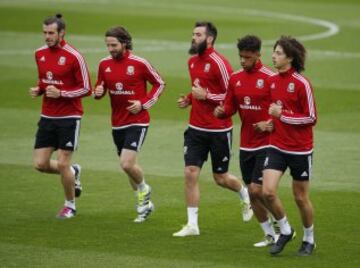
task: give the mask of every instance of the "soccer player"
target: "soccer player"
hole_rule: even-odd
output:
[[[268,208],[279,223],[281,235],[275,244],[271,246],[270,251],[272,255],[280,253],[288,242],[295,237],[295,232],[289,223],[282,204],[277,193],[278,184],[288,166],[292,177],[292,186],[294,198],[298,207],[304,228],[304,237],[297,255],[304,256],[311,255],[315,246],[312,203],[309,198],[309,180],[312,172],[313,128],[317,119],[317,115],[312,86],[308,80],[300,74],[304,69],[306,51],[303,45],[296,39],[284,36],[275,42],[272,58],[274,66],[278,70],[278,74],[270,77],[268,81],[271,94],[271,102],[268,113],[273,117],[274,130],[270,135],[270,144],[264,164],[263,179],[263,193]]]
[[[225,97],[232,68],[227,60],[213,48],[217,35],[217,28],[210,22],[196,22],[193,32],[191,46],[189,53],[193,55],[188,62],[188,67],[190,74],[192,85],[192,91],[186,96],[181,96],[178,100],[178,104],[180,108],[185,108],[191,105],[189,128],[184,132],[185,188],[188,222],[181,230],[173,234],[173,236],[181,237],[200,234],[198,223],[198,211],[200,195],[198,180],[203,163],[207,160],[209,152],[211,156],[213,176],[218,185],[236,192],[239,194],[243,205],[243,221],[249,221],[253,215],[247,190],[236,177],[228,172],[231,149],[232,137],[232,123],[231,118],[223,119],[216,118],[213,113],[215,107],[223,101]]]
[[[242,69],[232,74],[229,81],[229,85],[224,105],[218,105],[214,111],[214,115],[219,118],[226,118],[232,116],[237,110],[241,119],[240,148],[240,167],[243,179],[249,190],[252,209],[265,235],[264,240],[253,245],[256,247],[263,247],[275,243],[276,237],[272,224],[272,222],[264,205],[262,194],[262,172],[267,148],[269,144],[269,133],[273,130],[273,126],[271,118],[268,114],[268,110],[270,103],[270,93],[269,89],[265,87],[265,81],[269,76],[274,74],[269,68],[264,66],[260,60],[261,40],[257,37],[252,35],[248,35],[238,40],[237,46],[239,50],[240,62]]]
[[[121,168],[125,171],[137,198],[136,211],[137,209],[137,216],[134,221],[138,223],[144,222],[149,216],[154,209],[154,205],[151,201],[151,188],[145,181],[144,174],[142,169],[137,162],[137,157],[140,150],[145,139],[150,120],[149,114],[148,110],[156,103],[165,86],[164,82],[152,65],[145,59],[137,56],[132,53],[132,38],[128,31],[122,27],[115,27],[108,30],[105,34],[105,42],[108,50],[111,56],[105,58],[100,61],[98,72],[98,77],[94,93],[95,99],[101,99],[105,94],[107,90],[110,96],[112,111],[112,130],[113,140],[117,148]],[[147,85],[148,81],[152,86],[151,90],[147,92]]]
[[[38,69],[38,82],[37,86],[30,88],[29,94],[34,98],[39,96],[43,96],[41,117],[39,122],[34,149],[34,167],[41,172],[56,174],[60,174],[62,184],[64,189],[65,197],[65,202],[64,206],[56,216],[61,219],[73,218],[76,214],[75,197],[80,196],[82,189],[80,181],[81,166],[77,164],[71,165],[71,158],[78,145],[80,126],[80,122],[83,112],[81,98],[91,93],[91,87],[89,73],[83,56],[73,47],[64,40],[65,32],[65,23],[60,13],[55,16],[46,18],[43,22],[43,34],[46,45],[36,50],[35,57]],[[51,156],[57,149],[57,160],[52,160]]]

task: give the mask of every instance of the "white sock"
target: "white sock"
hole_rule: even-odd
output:
[[[242,201],[248,204],[250,203],[250,200],[247,187],[246,188],[243,184],[239,192],[240,197]]]
[[[75,200],[65,200],[64,206],[65,206],[74,210],[76,210],[75,204]]]
[[[71,164],[70,169],[73,175],[75,175],[75,170]]]
[[[312,224],[309,228],[303,227],[304,232],[303,241],[305,241],[311,244],[314,244],[314,227]]]
[[[143,181],[141,183],[137,184],[137,187],[138,191],[144,191],[146,189],[147,185],[145,182],[145,179],[143,179]]]
[[[278,220],[278,222],[280,229],[281,234],[288,235],[291,233],[291,227],[288,221],[286,216],[285,215],[282,219]]]
[[[188,224],[191,225],[198,226],[198,207],[188,207],[187,210],[188,220]]]
[[[275,238],[275,232],[273,228],[270,220],[267,220],[267,221],[260,223],[260,225],[263,230],[265,235],[270,235]]]

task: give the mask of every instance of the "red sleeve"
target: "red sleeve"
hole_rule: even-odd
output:
[[[231,65],[226,61],[219,57],[215,59],[214,60],[215,66],[217,66],[216,70],[214,75],[216,76],[220,83],[222,93],[220,94],[212,94],[208,92],[206,96],[207,101],[208,101],[217,105],[224,101],[229,83],[230,76],[233,71]]]
[[[38,73],[38,78],[37,87],[38,85],[40,92],[39,90],[39,95],[40,95],[44,94],[45,90],[45,85],[41,80],[40,75],[40,71],[38,61],[36,54],[35,55],[35,60],[37,65]]]
[[[159,97],[163,91],[165,87],[165,83],[160,76],[153,66],[151,66],[151,64],[145,60],[144,63],[144,68],[145,78],[152,86],[151,90],[147,93],[146,97],[140,100],[142,105],[143,109],[150,109],[157,101]]]
[[[104,88],[104,92],[103,95],[99,96],[99,97],[94,95],[94,98],[97,99],[101,99],[106,93],[107,89],[106,80],[105,82],[104,72],[103,68],[101,64],[99,64],[98,71],[97,81],[96,82],[94,90],[98,85],[100,85],[102,84]]]
[[[71,90],[69,91],[61,90],[61,97],[70,98],[75,98],[87,96],[91,94],[91,85],[89,73],[88,69],[85,62],[84,58],[79,54],[79,57],[76,57],[74,61],[73,70],[76,82],[76,86]]]
[[[313,90],[310,84],[304,78],[303,85],[298,92],[298,99],[303,111],[295,113],[287,110],[283,110],[280,117],[280,121],[281,121],[287,124],[296,125],[315,125],[317,118],[317,113],[314,99],[313,94]]]
[[[237,103],[236,99],[234,95],[233,89],[233,85],[230,80],[229,86],[227,92],[224,102],[224,106],[225,114],[226,117],[230,117],[236,113],[237,109]]]

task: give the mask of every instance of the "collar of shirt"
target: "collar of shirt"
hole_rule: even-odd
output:
[[[206,57],[211,54],[211,53],[215,51],[214,48],[215,47],[209,47],[211,48],[207,48],[204,52],[205,53],[199,54],[197,55],[200,57]]]
[[[292,75],[295,71],[295,70],[292,66],[290,69],[284,72],[280,72],[279,75],[283,77],[287,77]]]
[[[255,64],[253,68],[250,70],[245,72],[251,73],[254,73],[258,71],[259,69],[263,67],[263,65],[260,59],[255,63]]]

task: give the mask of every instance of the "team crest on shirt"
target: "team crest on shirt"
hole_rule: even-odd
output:
[[[45,62],[45,56],[42,56],[40,59],[41,62]]]
[[[119,91],[123,90],[123,84],[120,82],[119,82],[115,84],[116,89]]]
[[[289,83],[287,89],[287,90],[289,93],[293,93],[295,90],[295,84],[293,83]]]
[[[209,72],[210,71],[210,67],[211,67],[210,63],[206,63],[204,67],[204,72]]]
[[[62,56],[61,56],[58,61],[58,65],[65,65],[66,61],[66,57]]]
[[[130,65],[127,67],[127,71],[126,74],[129,75],[134,75],[135,70],[134,67],[135,66]]]
[[[244,99],[244,104],[249,105],[250,105],[251,101],[251,98],[249,96],[245,96]]]
[[[272,83],[270,87],[271,89],[275,89],[275,83]]]
[[[261,89],[264,87],[264,80],[262,79],[258,79],[256,83],[256,88]]]
[[[235,85],[236,87],[240,87],[241,85],[241,84],[240,80],[238,80]]]
[[[49,80],[53,80],[53,73],[50,71],[49,70],[46,74],[47,79]]]

